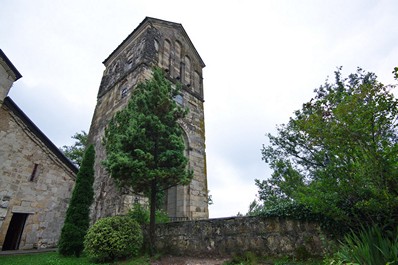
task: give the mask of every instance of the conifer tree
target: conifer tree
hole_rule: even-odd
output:
[[[138,85],[134,91],[127,107],[117,113],[110,122],[105,132],[104,142],[108,158],[102,163],[118,185],[124,187],[131,187],[134,191],[150,195],[150,236],[151,254],[153,254],[154,240],[156,200],[158,193],[178,184],[188,184],[192,178],[192,174],[187,168],[188,159],[184,156],[184,144],[182,136],[182,130],[177,122],[186,115],[186,111],[179,106],[173,99],[179,94],[178,88],[174,87],[165,77],[161,69],[156,68],[151,79]]]
[[[93,145],[90,145],[85,152],[83,158],[81,166],[77,175],[75,186],[72,195],[69,206],[67,210],[65,221],[61,233],[60,239],[58,245],[59,253],[65,256],[70,256],[74,255],[79,257],[84,248],[84,237],[89,227],[90,218],[89,220],[90,206],[93,201],[93,195],[94,167],[95,153]]]

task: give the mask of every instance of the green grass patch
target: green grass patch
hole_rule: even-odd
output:
[[[64,257],[55,252],[46,252],[48,253],[26,254],[10,255],[4,256],[0,256],[0,264],[5,265],[27,265],[25,264],[34,265],[92,265],[96,264],[91,261],[88,257],[83,256],[78,258],[74,257]],[[113,263],[102,263],[102,265],[112,264],[115,265],[149,265],[149,258],[145,257],[139,257],[121,261],[117,261]]]

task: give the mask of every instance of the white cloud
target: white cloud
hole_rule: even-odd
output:
[[[209,169],[212,173],[213,177],[209,179],[210,193],[212,196],[214,203],[209,209],[211,217],[215,218],[220,217],[236,216],[238,212],[243,213],[247,213],[250,202],[254,200],[257,192],[254,183],[254,178],[251,182],[246,179],[242,179],[242,174],[247,174],[239,169],[239,165],[234,165],[224,158],[215,156],[207,157],[210,163]]]

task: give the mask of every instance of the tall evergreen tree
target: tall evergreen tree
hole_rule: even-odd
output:
[[[65,256],[69,256],[74,255],[78,257],[83,250],[84,246],[83,244],[85,235],[89,227],[90,218],[89,220],[90,206],[93,201],[93,195],[94,167],[95,153],[93,145],[90,145],[85,152],[83,158],[82,163],[77,176],[75,185],[67,212],[63,228],[62,227],[61,236],[58,245],[59,253]]]
[[[118,185],[131,187],[136,192],[141,192],[150,196],[150,242],[152,255],[154,250],[155,230],[155,221],[156,199],[159,192],[180,184],[189,184],[193,174],[187,168],[188,159],[184,156],[184,144],[182,136],[182,130],[177,122],[186,115],[186,111],[177,104],[174,99],[180,91],[166,79],[162,70],[155,68],[151,79],[138,85],[134,91],[127,107],[117,113],[110,122],[105,132],[104,142],[108,158],[103,162],[106,168]]]

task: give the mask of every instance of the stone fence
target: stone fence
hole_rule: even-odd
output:
[[[227,256],[249,252],[259,255],[268,256],[283,256],[300,257],[319,256],[323,254],[322,234],[319,225],[313,223],[277,218],[247,217],[232,217],[230,218],[225,218],[190,221],[173,222],[161,224],[157,224],[156,228],[157,242],[157,250],[161,252],[177,255],[200,256]]]

